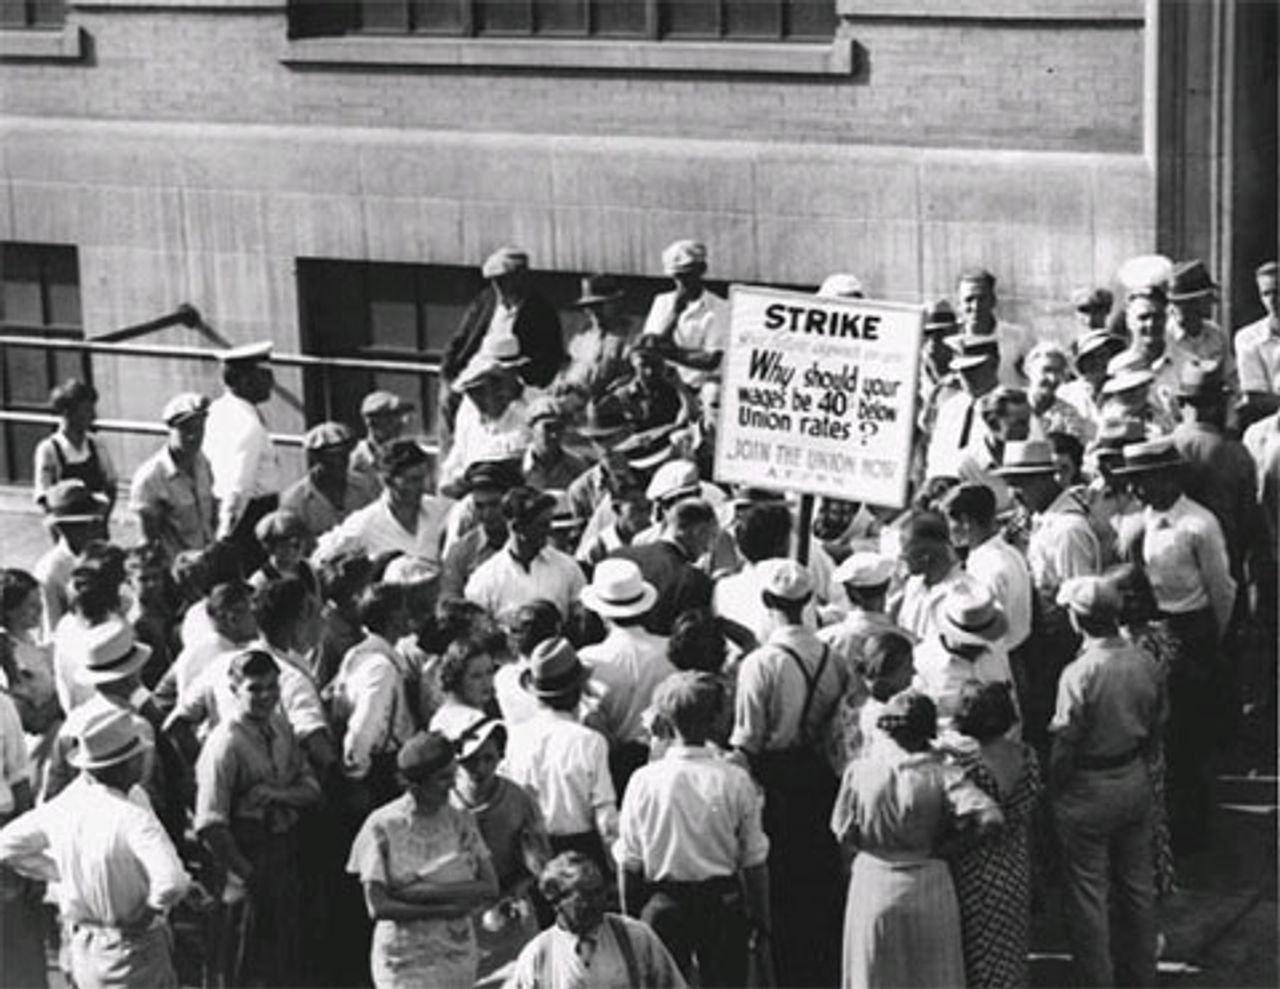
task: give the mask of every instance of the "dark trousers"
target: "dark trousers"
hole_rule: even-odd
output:
[[[748,927],[740,885],[735,877],[722,877],[699,882],[660,881],[649,885],[647,899],[639,917],[660,937],[688,980],[691,976],[693,959],[697,959],[701,985],[705,987],[737,987],[745,984],[748,952]]]
[[[1165,732],[1167,771],[1166,789],[1171,840],[1176,852],[1196,851],[1207,845],[1213,801],[1214,754],[1220,742],[1222,690],[1216,621],[1211,610],[1205,609],[1193,613],[1161,616],[1160,629],[1169,646],[1169,669],[1168,684],[1169,716]]]
[[[279,495],[272,494],[254,499],[249,502],[230,535],[229,540],[240,550],[242,573],[247,577],[255,572],[267,558],[265,551],[258,542],[254,530],[258,521],[279,507]]]
[[[830,986],[838,984],[841,969],[844,879],[840,853],[829,823],[838,785],[833,771],[810,751],[765,752],[753,759],[753,768],[765,791],[763,824],[770,841],[769,864],[773,962],[780,986]]]

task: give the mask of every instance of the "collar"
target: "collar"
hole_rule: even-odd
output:
[[[531,571],[534,565],[539,562],[546,562],[548,547],[544,546],[529,562],[527,565],[521,561],[516,557],[511,539],[509,538],[504,548],[512,563],[527,573]]]
[[[1170,507],[1162,511],[1158,511],[1149,505],[1144,506],[1144,520],[1149,526],[1159,529],[1172,527],[1175,521],[1185,513],[1188,500],[1186,494],[1181,494]]]
[[[662,758],[693,760],[705,760],[713,757],[712,751],[706,744],[698,745],[691,745],[683,743],[670,743]]]

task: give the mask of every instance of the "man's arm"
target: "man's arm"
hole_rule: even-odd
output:
[[[343,774],[352,779],[363,779],[371,770],[373,750],[384,738],[390,725],[398,675],[386,659],[370,656],[348,682],[353,694],[351,698],[353,704],[343,740],[342,765]]]
[[[46,803],[35,809],[20,815],[0,830],[0,864],[30,878],[46,882],[58,881],[59,877],[56,863],[48,853],[49,845],[46,814],[57,813],[58,805]]]
[[[1230,573],[1230,565],[1223,534],[1217,519],[1210,516],[1204,519],[1204,527],[1197,532],[1193,550],[1206,586],[1215,618],[1219,641],[1226,635],[1235,604],[1236,584]]]
[[[153,812],[139,810],[135,822],[126,830],[128,845],[147,873],[150,885],[147,904],[152,911],[163,914],[180,901],[190,889],[191,881],[171,841]]]

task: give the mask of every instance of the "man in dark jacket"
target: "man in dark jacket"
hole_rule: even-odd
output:
[[[484,261],[481,272],[492,285],[480,293],[467,310],[443,357],[442,374],[445,384],[450,385],[465,369],[486,337],[514,336],[519,345],[520,355],[529,359],[520,372],[525,384],[546,388],[567,358],[558,313],[552,304],[533,290],[526,251],[504,246]],[[449,388],[443,388],[444,424],[451,428],[458,401]]]

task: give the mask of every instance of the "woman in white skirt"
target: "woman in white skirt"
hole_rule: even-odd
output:
[[[942,857],[954,843],[975,840],[1001,825],[1003,816],[993,800],[930,747],[936,731],[936,710],[930,698],[908,691],[890,698],[876,724],[889,740],[847,767],[833,813],[832,830],[844,848],[855,854],[847,899],[843,952],[843,985],[852,989],[883,987],[964,986],[965,972],[958,907],[949,869]]]

